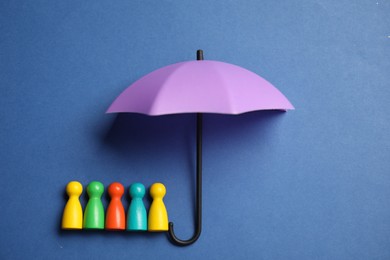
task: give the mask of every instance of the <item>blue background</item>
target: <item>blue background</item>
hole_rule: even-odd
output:
[[[140,1],[73,1],[4,1],[0,1],[0,148],[1,172],[0,259],[54,258],[185,259],[390,259],[390,57],[390,2],[382,0],[253,1]],[[105,110],[121,91],[143,75],[165,65],[194,58],[197,48],[205,50],[205,58],[233,63],[258,73],[284,93],[297,109],[291,112],[253,112],[238,116],[204,115],[204,215],[203,232],[197,243],[185,249],[173,246],[164,234],[144,234],[97,232],[64,232],[60,230],[62,211],[66,202],[65,187],[70,180],[79,180],[85,187],[91,180],[99,180],[107,186],[114,181],[122,182],[127,187],[136,180],[148,186],[155,182],[163,182],[167,188],[165,203],[180,239],[192,236],[195,150],[195,116],[190,114],[156,117],[137,115],[106,115]],[[88,199],[84,194],[81,200],[84,207]],[[130,200],[127,196],[123,201],[127,209]],[[106,207],[109,199],[104,196],[103,202]]]

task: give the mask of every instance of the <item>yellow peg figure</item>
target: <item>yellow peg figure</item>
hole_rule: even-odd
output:
[[[150,207],[148,218],[148,231],[168,231],[168,217],[166,208],[163,201],[163,197],[164,197],[166,193],[166,189],[164,185],[160,183],[155,183],[151,186],[150,190],[150,194],[153,199],[152,203]]]
[[[62,220],[62,229],[82,229],[83,219],[83,213],[81,204],[79,198],[83,190],[82,184],[76,181],[70,181],[66,187],[66,191],[69,197],[69,199],[64,209]]]

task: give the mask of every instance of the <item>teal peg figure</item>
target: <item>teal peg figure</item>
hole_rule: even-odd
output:
[[[104,187],[102,183],[97,181],[92,181],[87,187],[87,191],[89,198],[89,200],[85,209],[83,227],[86,229],[104,229],[105,220],[105,216],[104,209],[101,199],[101,197],[104,191]]]
[[[145,187],[143,184],[139,183],[134,183],[130,186],[129,193],[132,199],[129,208],[128,213],[127,224],[127,228],[128,230],[139,231],[146,231],[147,229],[147,213],[143,202],[143,198],[145,194]]]

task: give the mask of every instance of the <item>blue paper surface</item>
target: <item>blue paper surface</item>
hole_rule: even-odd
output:
[[[0,1],[0,159],[1,170],[0,259],[83,259],[332,259],[390,259],[390,105],[390,29],[390,3],[386,1],[221,1],[29,1]],[[204,49],[206,59],[219,60],[242,66],[259,74],[283,92],[296,108],[293,112],[257,112],[236,116],[204,115],[203,231],[200,239],[192,247],[180,248],[170,244],[165,234],[60,231],[61,214],[66,202],[65,187],[70,180],[78,180],[85,186],[96,179],[107,185],[117,180],[127,188],[136,181],[148,187],[155,182],[163,182],[167,189],[165,202],[170,220],[174,222],[177,236],[183,239],[192,236],[195,162],[195,115],[152,117],[137,115],[106,115],[105,110],[120,92],[140,77],[162,66],[195,58],[195,50]],[[81,200],[84,208],[88,198],[83,194]],[[127,211],[129,197],[122,200]],[[104,195],[103,203],[106,207],[109,199]],[[144,202],[149,208],[150,198]]]

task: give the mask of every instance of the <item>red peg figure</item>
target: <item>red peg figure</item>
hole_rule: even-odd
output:
[[[125,213],[121,198],[124,193],[124,186],[117,182],[113,182],[108,188],[108,193],[111,199],[111,200],[107,209],[106,215],[106,219],[105,228],[111,230],[125,230],[126,222]]]

